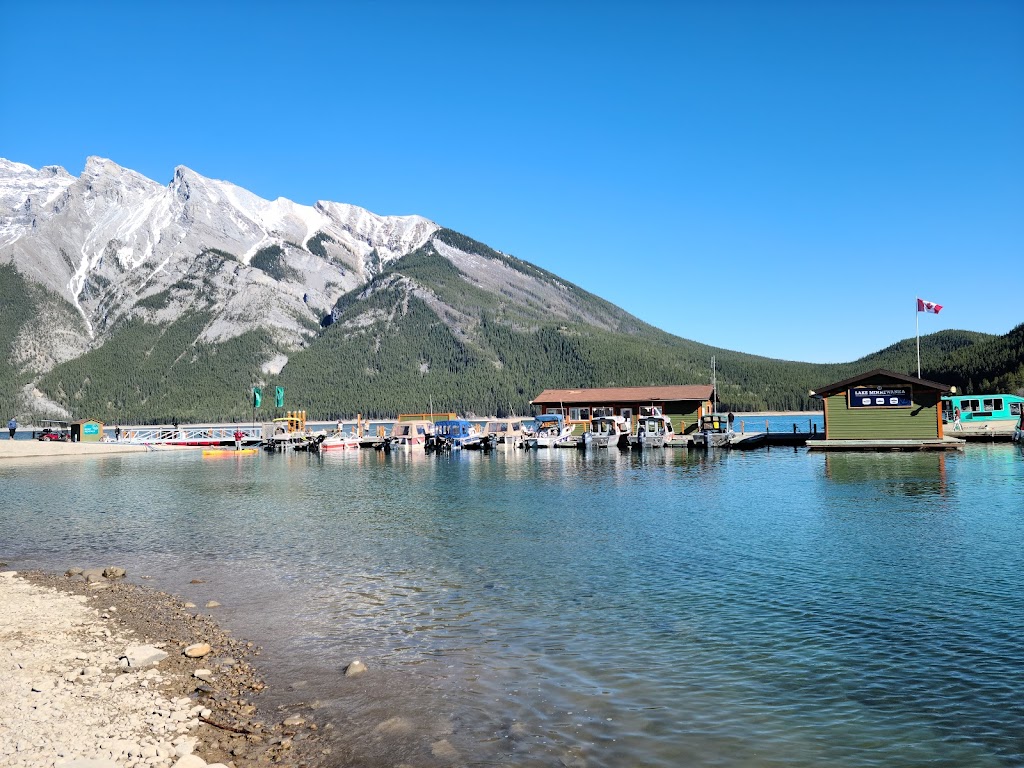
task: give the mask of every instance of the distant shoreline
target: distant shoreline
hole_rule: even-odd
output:
[[[745,418],[754,417],[777,417],[782,416],[805,417],[811,417],[823,415],[823,411],[769,411],[747,412],[739,412],[733,411],[734,415],[738,418],[741,417]]]

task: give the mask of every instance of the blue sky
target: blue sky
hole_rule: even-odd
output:
[[[680,337],[765,356],[823,362],[852,360],[914,334],[916,296],[944,304],[941,315],[921,315],[922,334],[950,327],[1003,334],[1024,320],[1024,3],[1016,2],[707,2],[566,3],[345,2],[333,3],[6,3],[0,52],[0,156],[37,167],[55,163],[78,175],[89,155],[101,155],[164,183],[178,164],[241,185],[264,197],[348,202],[385,214],[419,214],[550,270]]]

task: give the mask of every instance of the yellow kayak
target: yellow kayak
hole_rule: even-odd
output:
[[[222,456],[245,455],[250,455],[258,453],[258,449],[254,448],[245,448],[237,450],[230,448],[225,449],[205,449],[201,452],[203,456]]]

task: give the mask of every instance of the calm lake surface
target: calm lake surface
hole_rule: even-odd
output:
[[[814,454],[786,449],[707,454],[670,449],[642,455],[567,451],[386,455],[370,451],[320,457],[297,454],[204,459],[196,452],[129,454],[94,459],[0,464],[0,556],[17,569],[120,564],[148,584],[199,603],[216,598],[220,622],[263,646],[271,705],[316,701],[346,734],[337,764],[441,766],[453,763],[436,745],[445,739],[458,753],[455,764],[509,766],[1018,766],[1024,763],[1024,457],[1016,445],[971,446],[962,454]],[[341,669],[357,657],[371,668],[362,678],[345,679]]]

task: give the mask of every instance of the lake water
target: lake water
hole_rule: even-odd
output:
[[[1024,763],[1024,455],[1016,445],[971,446],[962,454],[814,454],[791,449],[706,454],[675,449],[645,453],[554,451],[391,455],[368,451],[318,457],[299,453],[205,460],[196,452],[132,454],[94,459],[0,464],[0,556],[17,568],[116,564],[198,604],[217,598],[221,623],[263,646],[270,705],[315,700],[346,735],[336,754],[339,765],[451,765],[437,744],[445,739],[458,753],[455,764],[503,766],[1018,766]],[[367,662],[369,674],[346,680],[341,669],[355,657]]]

